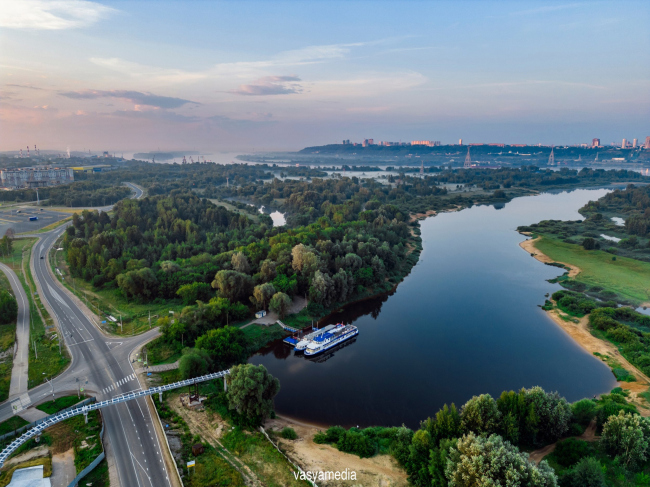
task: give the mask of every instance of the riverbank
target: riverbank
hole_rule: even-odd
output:
[[[623,357],[615,345],[608,341],[598,338],[592,334],[589,328],[588,315],[581,318],[575,324],[574,319],[563,313],[558,308],[546,310],[547,316],[562,329],[579,345],[588,352],[598,357],[610,365],[610,362],[617,363],[635,376],[636,382],[619,382],[620,387],[631,392],[629,400],[636,405],[643,416],[650,416],[650,409],[646,401],[639,394],[647,391],[650,386],[650,378],[644,374]],[[520,247],[532,255],[539,261],[548,264],[557,262],[537,249],[535,243],[539,241],[541,237],[526,240],[520,243]],[[563,262],[559,262],[569,268],[569,277],[574,277],[582,271],[579,267]]]
[[[539,235],[538,237],[525,240],[520,243],[519,246],[533,256],[537,260],[545,264],[556,264],[558,263],[564,265],[568,271],[568,277],[573,278],[577,276],[580,272],[580,268],[565,262],[559,262],[550,258],[545,254],[539,251],[534,245],[542,239]]]

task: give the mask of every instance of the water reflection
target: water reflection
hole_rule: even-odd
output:
[[[442,213],[421,223],[424,252],[411,273],[391,294],[355,303],[326,318],[319,326],[341,322],[352,323],[360,329],[356,340],[315,363],[296,354],[280,340],[250,359],[251,363],[262,364],[281,381],[282,387],[276,401],[277,412],[311,422],[344,425],[406,425],[413,427],[447,403],[462,404],[474,394],[489,393],[496,397],[504,390],[540,385],[548,390],[557,390],[571,401],[608,391],[615,386],[615,380],[607,366],[582,349],[540,309],[545,294],[554,292],[559,286],[545,281],[558,275],[558,269],[541,264],[518,247],[523,237],[515,231],[518,225],[526,225],[546,219],[571,220],[582,219],[576,209],[605,194],[606,190],[580,190],[515,199],[498,211],[492,206],[478,206],[455,213]]]

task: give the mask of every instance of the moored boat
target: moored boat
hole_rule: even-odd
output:
[[[357,335],[358,335],[358,328],[353,325],[348,325],[338,324],[334,329],[320,333],[311,340],[307,346],[304,352],[306,356],[312,356],[323,352]]]

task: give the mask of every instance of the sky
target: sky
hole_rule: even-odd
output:
[[[109,151],[196,150],[207,152],[286,150],[367,138],[392,141],[439,140],[443,143],[483,143],[579,144],[598,136],[603,143],[650,136],[650,1],[586,1],[582,2],[461,0],[453,1],[334,1],[326,0],[260,1],[166,1],[0,0],[0,151],[16,150],[37,144],[40,149]]]

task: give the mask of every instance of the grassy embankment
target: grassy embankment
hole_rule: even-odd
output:
[[[15,319],[13,322],[0,325],[0,358],[0,386],[0,403],[8,398],[10,386],[12,366],[13,366],[13,348],[15,340],[16,326]],[[12,289],[8,279],[3,272],[0,272],[0,289],[4,289],[13,295]]]
[[[580,268],[580,273],[573,279],[589,288],[601,288],[614,293],[638,305],[650,302],[650,263],[623,257],[616,257],[609,253],[598,250],[585,250],[582,246],[565,243],[557,239],[546,236],[542,236],[539,240],[535,242],[535,247],[554,261],[570,264]]]
[[[36,288],[29,264],[32,247],[36,238],[21,238],[13,241],[13,255],[0,260],[13,269],[26,292],[30,309],[30,339],[28,377],[28,387],[31,388],[43,382],[44,373],[49,378],[58,375],[68,364],[70,359],[64,346],[59,353],[59,337],[55,336],[56,332],[53,321],[36,292]],[[36,344],[36,354],[33,348]]]

